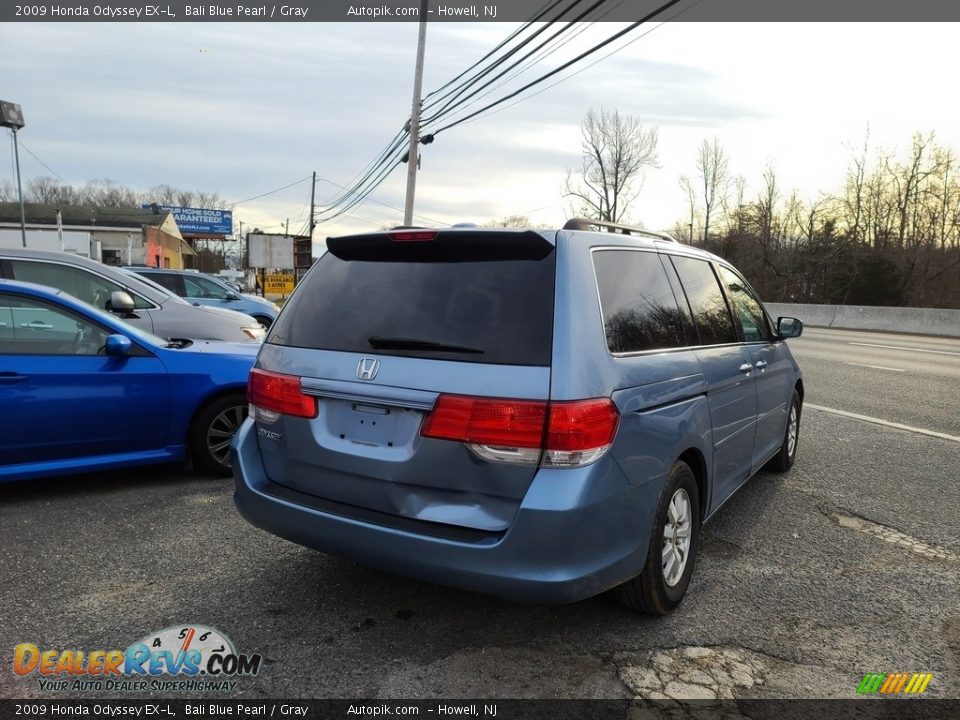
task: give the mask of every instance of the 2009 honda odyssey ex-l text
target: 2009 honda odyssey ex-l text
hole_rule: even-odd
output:
[[[693,571],[701,525],[750,477],[764,467],[787,471],[796,455],[804,388],[801,373],[783,339],[800,335],[802,324],[791,317],[772,322],[747,282],[726,261],[656,233],[593,221],[571,220],[559,231],[456,228],[445,230],[406,229],[327,239],[328,251],[314,266],[283,310],[264,343],[249,381],[250,416],[233,441],[237,509],[254,525],[303,545],[418,578],[518,600],[557,603],[576,601],[611,589],[625,605],[660,615],[680,604]]]

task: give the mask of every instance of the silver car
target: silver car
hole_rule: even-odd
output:
[[[230,341],[262,341],[265,332],[258,322],[249,315],[225,309],[195,306],[151,283],[121,270],[75,254],[28,249],[0,249],[0,277],[40,284],[60,289],[100,309],[106,309],[132,325],[160,337]]]

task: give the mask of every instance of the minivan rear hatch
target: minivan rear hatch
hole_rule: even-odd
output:
[[[532,431],[528,415],[547,403],[549,393],[555,282],[555,247],[551,239],[531,230],[403,230],[327,239],[328,251],[314,266],[288,302],[267,337],[251,381],[251,403],[268,405],[289,397],[291,406],[276,405],[280,412],[257,412],[258,439],[267,475],[273,483],[329,509],[403,527],[413,524],[425,533],[439,527],[455,527],[492,535],[507,530],[537,470],[537,449],[510,455],[511,439]],[[479,432],[499,449],[485,455],[457,433]],[[433,412],[434,431],[423,432]]]

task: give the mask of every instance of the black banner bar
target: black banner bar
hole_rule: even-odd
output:
[[[240,718],[273,718],[279,720],[377,720],[400,718],[450,720],[454,718],[496,720],[643,720],[650,718],[671,718],[777,720],[805,720],[812,718],[879,720],[943,720],[960,717],[960,701],[918,697],[908,699],[859,698],[848,700],[737,700],[698,701],[606,700],[493,700],[471,699],[439,700],[282,700],[268,699],[246,700],[225,699],[161,700],[73,700],[45,699],[0,701],[0,720],[28,720],[76,718],[123,718],[229,720]]]
[[[146,0],[17,0],[0,2],[0,22],[414,22],[419,20],[419,0],[394,0],[362,2],[355,0],[291,0],[285,4],[261,0]],[[661,20],[692,21],[947,21],[960,19],[960,3],[938,0],[914,0],[908,3],[895,0],[684,0],[664,11]],[[428,18],[432,22],[525,22],[536,16],[544,7],[544,0],[430,0]],[[663,0],[610,0],[589,14],[583,21],[630,22],[638,20],[664,4]],[[563,3],[567,11],[547,20],[573,21],[583,10],[582,6]]]

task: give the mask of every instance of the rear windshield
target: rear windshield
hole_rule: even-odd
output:
[[[555,274],[555,254],[552,250],[538,259],[479,259],[475,249],[466,257],[426,258],[422,261],[341,259],[329,252],[322,257],[292,297],[269,333],[267,343],[308,348],[496,364],[549,366],[551,356]]]

